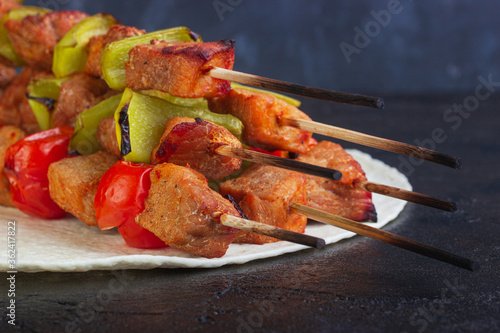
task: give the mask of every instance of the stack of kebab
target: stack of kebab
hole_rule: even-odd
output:
[[[371,200],[371,193],[355,187],[356,183],[367,180],[358,163],[339,146],[330,142],[316,143],[310,132],[280,124],[280,119],[311,119],[295,107],[271,94],[245,89],[232,89],[228,81],[207,75],[216,68],[232,69],[234,58],[234,42],[227,40],[211,43],[198,43],[199,36],[188,31],[178,40],[169,41],[157,40],[165,35],[152,33],[140,42],[134,36],[142,36],[144,31],[120,25],[113,20],[97,18],[109,25],[93,30],[94,37],[77,38],[85,58],[83,68],[57,69],[58,63],[47,60],[68,35],[78,33],[88,16],[78,12],[63,11],[56,13],[41,13],[3,22],[18,60],[29,65],[17,79],[25,74],[18,91],[25,89],[32,79],[47,78],[68,74],[60,84],[57,99],[26,96],[45,105],[51,114],[51,126],[74,126],[83,111],[110,101],[126,85],[129,96],[139,90],[157,90],[154,95],[179,102],[179,98],[187,98],[182,104],[200,104],[187,99],[206,98],[212,112],[235,115],[243,123],[242,138],[244,143],[271,151],[280,149],[302,155],[299,160],[341,170],[344,178],[337,182],[269,166],[251,166],[239,176],[220,184],[220,192],[229,197],[230,201],[208,187],[206,177],[223,178],[238,170],[242,163],[224,148],[242,149],[239,140],[223,127],[192,116],[193,112],[188,112],[188,117],[171,117],[158,144],[146,161],[158,164],[150,172],[150,186],[144,208],[134,220],[141,226],[152,232],[168,245],[210,258],[222,256],[232,240],[262,244],[276,239],[222,226],[231,217],[243,217],[247,214],[251,219],[299,232],[304,232],[307,219],[293,211],[291,204],[306,204],[359,221],[376,221],[376,212]],[[134,148],[127,111],[132,105],[123,98],[113,118],[100,119],[96,136],[103,150],[91,155],[63,159],[49,166],[48,177],[51,198],[64,210],[73,214],[89,225],[99,225],[95,212],[99,195],[106,194],[100,187],[100,179],[120,157],[125,159]],[[25,104],[24,94],[18,94],[18,102],[1,113],[12,112],[15,116],[2,123],[19,126],[30,134],[35,126],[20,115],[19,104]],[[106,53],[120,47],[130,51],[123,63],[106,66]],[[50,36],[41,40],[35,37],[41,29]],[[119,75],[111,75],[113,67],[118,67]],[[76,173],[82,176],[77,180],[73,179]],[[7,159],[7,168],[14,168]],[[50,62],[54,73],[48,72]],[[45,25],[32,25],[43,21]]]

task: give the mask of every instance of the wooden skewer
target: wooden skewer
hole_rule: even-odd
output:
[[[385,185],[375,183],[367,181],[361,181],[359,182],[355,182],[354,185],[356,187],[363,190],[388,196],[431,207],[451,212],[455,212],[457,208],[456,204],[453,202],[436,198],[426,195],[415,192],[402,189]]]
[[[336,180],[340,180],[341,172],[337,171],[333,169],[325,168],[302,162],[290,159],[283,158],[246,149],[242,149],[225,146],[221,146],[215,149],[215,153],[225,156],[241,159],[256,163],[275,166],[320,177]],[[367,191],[384,195],[443,210],[453,212],[457,210],[456,204],[452,202],[436,198],[426,195],[398,188],[366,181],[354,182],[354,187]]]
[[[307,174],[324,178],[336,180],[340,180],[342,176],[341,172],[336,170],[322,167],[311,164],[267,154],[251,150],[238,148],[227,146],[221,146],[215,149],[215,153],[224,156],[245,160],[256,163],[274,166]]]
[[[357,222],[344,218],[316,209],[296,203],[292,203],[290,208],[297,213],[317,221],[333,225],[340,228],[395,246],[438,260],[466,269],[472,271],[478,269],[478,264],[468,259],[430,246],[401,236]]]
[[[319,99],[327,100],[341,103],[365,106],[380,109],[384,109],[384,102],[381,98],[349,93],[340,92],[317,88],[296,84],[255,75],[217,67],[213,67],[208,74],[212,77],[263,88],[273,90]]]
[[[321,249],[325,247],[325,242],[323,239],[291,231],[266,224],[245,219],[226,214],[222,214],[219,218],[221,224],[231,227],[247,231],[261,234],[283,240],[304,245]]]
[[[378,137],[338,127],[312,121],[303,119],[280,118],[280,124],[295,127],[307,131],[351,142],[358,144],[419,158],[425,160],[440,164],[457,169],[461,168],[461,159],[428,149],[396,141]]]

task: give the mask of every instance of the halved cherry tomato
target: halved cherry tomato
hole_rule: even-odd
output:
[[[117,161],[105,174],[100,181],[94,203],[98,225],[101,230],[110,229],[114,227],[119,227],[118,230],[127,244],[132,247],[141,248],[156,248],[168,246],[162,240],[149,231],[136,224],[135,217],[145,209],[144,201],[147,197],[151,183],[149,175],[153,167],[145,163],[138,164],[130,162]]]
[[[50,164],[54,162],[58,161],[67,156],[68,145],[74,130],[70,127],[58,127],[28,136],[9,147],[6,152],[5,159],[5,168],[4,172],[10,183],[10,188],[12,200],[15,207],[28,214],[42,218],[49,219],[61,218],[67,213],[59,207],[51,198],[49,193],[47,173]]]

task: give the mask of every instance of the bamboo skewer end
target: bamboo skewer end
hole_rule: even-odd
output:
[[[216,214],[219,216],[213,216],[220,221],[220,224],[238,229],[256,233],[299,244],[321,249],[325,247],[326,243],[324,239],[319,238],[300,233],[295,232],[258,222],[249,220],[226,214]]]

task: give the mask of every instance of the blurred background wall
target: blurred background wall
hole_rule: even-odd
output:
[[[290,0],[71,0],[25,0],[26,5],[42,6],[57,10],[76,9],[90,13],[107,12],[113,14],[124,23],[151,31],[179,25],[184,25],[201,34],[205,41],[232,38],[236,40],[236,54],[235,69],[242,71],[314,86],[346,91],[375,94],[412,94],[462,92],[470,92],[478,85],[477,77],[492,75],[493,81],[500,81],[500,0],[450,0],[436,1],[386,0],[312,0],[308,1]]]

